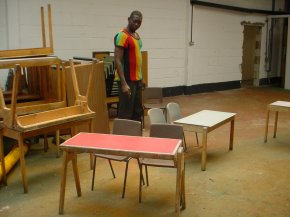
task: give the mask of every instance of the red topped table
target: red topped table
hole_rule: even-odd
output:
[[[77,192],[77,196],[81,196],[81,190],[77,165],[77,154],[85,152],[90,153],[94,153],[116,155],[124,155],[136,158],[153,158],[170,160],[174,160],[177,168],[176,187],[176,195],[175,206],[176,216],[179,216],[180,212],[180,204],[182,204],[182,208],[185,208],[184,176],[184,155],[181,146],[181,140],[175,139],[146,137],[117,135],[109,134],[87,133],[80,133],[69,139],[59,146],[60,148],[65,151],[63,162],[60,195],[59,214],[63,214],[64,206],[65,192],[67,165],[70,160],[72,161],[73,170]]]

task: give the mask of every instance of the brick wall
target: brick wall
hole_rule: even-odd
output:
[[[11,49],[15,46],[22,48],[41,46],[40,10],[40,6],[46,6],[48,2],[52,5],[53,33],[55,54],[64,59],[68,59],[74,56],[83,56],[90,57],[93,51],[113,50],[113,38],[120,28],[127,26],[127,18],[132,10],[137,9],[143,11],[144,19],[139,32],[143,40],[143,49],[148,51],[149,59],[149,85],[163,87],[188,86],[198,84],[241,80],[240,66],[242,59],[243,27],[240,23],[244,20],[254,22],[265,22],[265,16],[228,11],[199,6],[194,6],[193,27],[193,46],[189,46],[190,36],[190,30],[191,8],[189,0],[110,0],[103,1],[99,0],[85,0],[81,1],[73,0],[11,0],[7,1],[9,12],[7,16],[11,24],[9,28],[9,45]],[[261,44],[261,64],[263,61],[263,51],[265,44],[265,28],[263,26]],[[264,76],[263,66],[260,66],[260,74]],[[260,0],[249,1],[257,4]],[[271,8],[271,3],[266,5]],[[268,3],[269,0],[262,0]]]

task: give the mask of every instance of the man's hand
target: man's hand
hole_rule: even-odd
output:
[[[131,90],[127,83],[123,84],[122,85],[122,92],[130,97],[131,95]]]
[[[142,89],[144,90],[146,86],[146,83],[143,79],[142,81]]]

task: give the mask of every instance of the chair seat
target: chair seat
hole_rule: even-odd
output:
[[[166,105],[165,105],[162,103],[144,103],[143,105],[145,109],[158,108],[162,109],[166,109]]]
[[[96,157],[100,157],[101,158],[113,160],[118,161],[125,161],[131,157],[125,156],[112,155],[100,154],[95,154]]]
[[[165,167],[173,168],[175,167],[174,162],[173,160],[169,160],[157,159],[146,158],[142,158],[141,160],[140,158],[140,164],[146,165],[148,166]]]

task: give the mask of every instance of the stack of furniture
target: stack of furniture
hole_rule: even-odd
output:
[[[17,140],[20,153],[20,161],[23,185],[25,194],[28,192],[28,185],[24,155],[24,139],[34,136],[51,132],[58,132],[57,141],[57,149],[59,145],[59,131],[62,129],[71,129],[71,134],[75,135],[77,131],[75,127],[81,124],[85,123],[89,125],[89,132],[92,128],[92,120],[95,116],[95,112],[91,111],[88,106],[87,97],[89,92],[84,96],[80,95],[74,69],[73,63],[71,63],[71,68],[72,76],[76,98],[75,105],[67,107],[59,108],[38,112],[33,112],[29,114],[21,115],[17,112],[17,98],[19,79],[21,72],[21,68],[17,63],[13,80],[13,88],[10,108],[7,107],[5,103],[2,91],[0,91],[0,110],[2,115],[3,121],[1,124],[2,129],[0,135],[0,141],[1,151],[3,148],[3,136],[5,136]],[[5,165],[4,163],[2,164],[3,178],[4,183],[6,184]],[[4,162],[3,151],[0,156],[1,162]],[[92,67],[94,67],[92,63]]]
[[[57,156],[59,153],[59,140],[60,130],[69,129],[71,134],[73,135],[81,131],[109,133],[109,126],[105,101],[103,63],[92,62],[88,64],[80,64],[75,66],[71,60],[69,65],[55,56],[51,56],[53,52],[51,13],[50,5],[48,5],[48,13],[50,46],[47,48],[45,33],[43,8],[41,8],[42,24],[43,48],[34,48],[0,51],[0,69],[5,69],[9,70],[11,78],[9,93],[0,90],[0,118],[2,119],[0,125],[0,163],[3,176],[2,180],[4,184],[7,184],[3,147],[3,136],[17,140],[18,144],[22,177],[24,192],[28,193],[28,184],[24,154],[25,152],[24,139],[39,135],[45,135],[52,132],[56,134]],[[26,78],[26,82],[23,82],[22,78]],[[84,125],[86,129],[82,129]]]

